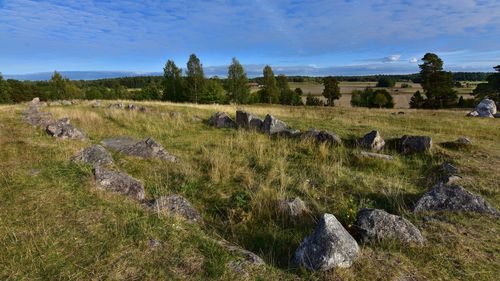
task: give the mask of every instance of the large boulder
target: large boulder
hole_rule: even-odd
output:
[[[385,142],[378,131],[374,130],[364,136],[359,142],[359,144],[362,148],[375,151],[380,151],[384,148],[385,144]]]
[[[237,127],[236,123],[227,113],[223,112],[217,112],[208,119],[208,124],[218,128],[235,128]]]
[[[497,113],[497,109],[496,105],[494,101],[490,99],[484,99],[476,106],[475,111],[479,114],[476,116],[481,117],[492,117]]]
[[[67,118],[63,118],[49,124],[46,128],[46,132],[50,135],[57,138],[64,139],[82,139],[80,140],[86,139],[86,138],[85,134],[70,124],[69,119]]]
[[[414,212],[435,211],[444,211],[467,212],[488,213],[486,214],[500,215],[499,211],[487,203],[481,196],[473,194],[463,188],[463,187],[455,185],[450,185],[439,183],[435,187],[420,198],[415,205],[413,210]]]
[[[296,199],[290,200],[278,200],[277,204],[279,212],[287,216],[292,218],[296,218],[304,215],[309,213],[310,212],[305,203],[305,202],[298,197],[294,198]]]
[[[261,129],[263,132],[271,135],[286,131],[289,129],[287,124],[271,115],[267,114],[262,124]]]
[[[111,155],[105,148],[100,145],[93,145],[80,151],[77,155],[73,157],[72,162],[79,162],[87,164],[98,165],[107,165],[113,163],[113,159]]]
[[[104,146],[128,155],[135,156],[147,159],[150,158],[155,158],[164,160],[174,162],[178,161],[177,157],[167,152],[163,146],[152,138],[147,138],[140,141],[130,137],[116,137],[112,138],[106,139],[101,142]]]
[[[421,153],[430,151],[432,145],[432,141],[431,137],[425,136],[411,136],[405,135],[399,139],[396,145],[398,151],[403,154]]]
[[[263,121],[259,118],[251,113],[240,110],[236,110],[236,121],[238,128],[253,129],[259,130],[262,126]]]
[[[185,198],[179,195],[173,195],[166,197],[161,197],[155,200],[150,204],[153,210],[159,213],[164,213],[170,215],[177,215],[182,217],[190,222],[201,222],[202,218],[198,211],[194,208],[191,205]]]
[[[304,139],[310,139],[315,141],[319,143],[325,143],[337,145],[341,145],[342,144],[342,140],[336,135],[330,132],[322,130],[310,129],[302,133],[301,137]]]
[[[359,254],[359,246],[355,240],[332,214],[323,214],[320,219],[315,229],[314,233],[304,239],[298,248],[295,253],[294,261],[297,265],[305,267],[311,270],[325,271],[337,267],[343,268],[350,267]]]
[[[421,245],[424,243],[424,239],[419,230],[410,222],[402,217],[390,214],[382,210],[374,209],[362,209],[357,213],[356,227],[358,231],[359,238],[362,243],[370,243],[388,239],[401,241],[405,243],[415,243]]]
[[[100,166],[96,166],[93,170],[96,185],[99,189],[108,190],[119,193],[127,195],[137,200],[143,200],[145,197],[145,192],[143,184],[139,181],[128,175],[126,173],[113,171]]]

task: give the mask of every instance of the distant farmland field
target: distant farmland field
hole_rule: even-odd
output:
[[[421,85],[417,83],[407,82],[399,82],[392,88],[386,88],[394,98],[395,104],[395,108],[409,108],[409,102],[413,94],[418,90],[422,91]],[[351,93],[354,90],[362,90],[368,87],[375,88],[377,82],[340,82],[340,88],[342,96],[339,100],[335,102],[336,105],[344,107],[350,107]],[[322,96],[323,86],[321,83],[311,82],[290,82],[289,84],[292,89],[301,88],[304,93],[304,100],[309,93],[315,96]],[[460,95],[466,98],[471,98],[471,94],[479,82],[467,82],[467,87],[461,88],[456,88],[456,89]],[[410,87],[405,88],[401,88],[402,84],[406,84]]]

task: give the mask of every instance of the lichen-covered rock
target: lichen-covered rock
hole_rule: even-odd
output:
[[[481,117],[487,117],[491,118],[497,113],[497,109],[496,105],[494,101],[490,99],[484,99],[476,106],[475,111],[479,114],[476,116]]]
[[[190,222],[201,222],[202,218],[198,211],[194,208],[191,205],[185,198],[179,195],[173,195],[166,197],[161,197],[153,201],[151,204],[152,209],[159,213],[164,213],[170,215],[177,215],[182,217]]]
[[[143,200],[145,197],[145,192],[143,184],[139,181],[128,175],[122,172],[118,172],[106,169],[100,166],[96,166],[93,170],[96,186],[100,189],[116,192],[127,195],[137,200]]]
[[[79,139],[83,140],[87,138],[86,137],[85,134],[70,124],[69,120],[68,118],[65,118],[58,120],[49,124],[46,128],[46,132],[50,135],[57,138],[64,139]]]
[[[343,268],[350,267],[358,256],[359,252],[359,247],[357,243],[354,239],[333,215],[329,214],[323,214],[320,219],[315,229],[314,233],[304,239],[298,248],[295,253],[294,261],[297,265],[305,267],[311,270],[320,271],[325,271],[337,267]]]
[[[336,135],[330,132],[322,130],[310,129],[306,131],[300,136],[304,139],[311,139],[319,143],[326,143],[336,145],[340,145],[342,144],[342,140]]]
[[[285,131],[289,129],[287,124],[271,115],[267,114],[262,124],[261,129],[263,132],[271,135],[279,133]]]
[[[236,123],[227,113],[223,112],[217,112],[209,118],[208,123],[210,125],[219,128],[235,128],[237,127]]]
[[[383,240],[398,240],[405,243],[415,243],[421,245],[424,243],[424,239],[419,230],[410,222],[402,217],[390,214],[382,210],[374,209],[362,209],[357,213],[356,227],[358,231],[359,238],[362,243],[368,243],[377,242]]]
[[[230,253],[238,255],[244,258],[246,264],[253,265],[265,265],[265,263],[263,259],[254,253],[238,246],[234,245],[229,242],[225,240],[220,240],[216,242],[221,246],[228,250]]]
[[[290,200],[278,200],[277,204],[278,206],[278,210],[282,213],[289,217],[294,218],[296,218],[306,214],[310,212],[305,203],[305,202],[298,197],[294,198],[296,199]]]
[[[360,155],[367,158],[373,158],[387,160],[393,160],[393,157],[389,155],[376,153],[370,152],[362,151],[361,150]]]
[[[130,137],[116,137],[114,138],[105,139],[101,142],[104,146],[128,155],[135,156],[147,159],[150,158],[155,158],[164,160],[174,162],[178,161],[177,157],[168,153],[162,145],[157,142],[152,138],[147,138],[141,141],[135,139]]]
[[[359,144],[362,148],[371,150],[376,151],[380,151],[384,148],[385,144],[385,142],[378,131],[374,130],[364,136],[359,142]]]
[[[98,165],[107,165],[113,163],[113,159],[111,155],[105,148],[100,145],[93,145],[80,151],[72,160],[74,162],[79,162],[87,164]]]
[[[422,153],[430,151],[430,150],[432,146],[432,141],[431,137],[425,136],[410,136],[406,135],[404,136],[398,140],[397,145],[397,149],[400,153],[405,154]]]
[[[460,148],[464,148],[468,147],[472,145],[472,142],[466,137],[459,137],[458,139],[454,141],[450,141],[442,143],[441,142],[441,146],[448,148],[453,148],[457,149]]]
[[[271,134],[272,137],[291,138],[297,138],[301,137],[302,133],[298,130],[292,129],[284,129],[286,130],[276,132]]]
[[[240,110],[236,110],[236,121],[238,128],[252,129],[259,130],[262,126],[263,121],[261,119],[254,115],[248,112]]]
[[[435,187],[420,198],[415,205],[413,210],[414,212],[435,211],[446,211],[467,212],[488,213],[486,214],[500,215],[499,211],[487,203],[481,196],[473,194],[463,188],[463,187],[455,185],[450,185],[439,183]]]

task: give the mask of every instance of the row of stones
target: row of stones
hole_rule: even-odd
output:
[[[305,238],[295,252],[294,263],[298,266],[302,266],[311,270],[325,271],[337,267],[350,267],[359,254],[359,247],[356,241],[336,218],[333,214],[324,213],[320,218],[313,233]],[[469,192],[460,186],[449,185],[460,177],[456,175],[457,169],[450,164],[446,163],[442,166],[448,174],[435,186],[418,200],[413,209],[414,213],[430,211],[467,211],[499,215],[498,211],[492,207],[482,198]],[[386,239],[394,239],[402,242],[423,245],[425,240],[418,228],[404,218],[378,209],[362,209],[358,211],[355,225],[360,243],[370,243]],[[340,145],[342,141],[335,135],[326,131],[319,131],[312,129],[303,133],[291,129],[283,122],[268,114],[263,121],[251,113],[238,110],[236,114],[236,122],[226,113],[222,112],[215,113],[208,121],[210,125],[220,128],[241,128],[258,130],[273,136],[301,137],[312,138],[319,142],[328,142]],[[403,136],[397,143],[398,150],[404,154],[428,151],[432,145],[431,137]],[[290,201],[282,200],[278,202],[279,208],[290,216],[295,217],[308,212],[306,203],[299,198]],[[377,131],[372,131],[359,140],[358,144],[363,148],[378,151],[384,148],[385,142]],[[460,138],[456,140],[445,144],[459,146],[471,144],[467,138]],[[391,156],[365,152],[367,156],[383,158]]]
[[[74,163],[78,163],[89,164],[93,166],[93,173],[96,186],[98,189],[110,191],[126,195],[139,202],[148,209],[157,213],[180,217],[191,223],[196,223],[203,224],[202,216],[190,203],[187,199],[177,194],[161,197],[151,200],[146,200],[144,184],[126,173],[109,169],[114,163],[112,155],[105,149],[108,148],[124,154],[145,159],[155,158],[171,162],[179,162],[178,157],[172,155],[165,150],[163,146],[150,137],[143,140],[138,140],[128,137],[117,137],[102,140],[100,144],[92,145],[79,151],[71,160]],[[265,264],[261,258],[253,253],[231,243],[225,240],[216,240],[215,242],[225,248],[230,252],[236,255],[242,256],[244,260],[238,263],[230,263],[229,266],[236,270],[242,270],[242,266],[250,265],[260,265]],[[45,122],[30,122],[36,119],[39,120],[52,115],[39,111],[39,99],[35,98],[30,104],[24,115],[24,120],[30,124],[39,127],[44,127]],[[78,139],[86,140],[86,137]],[[77,130],[73,126],[73,130]]]

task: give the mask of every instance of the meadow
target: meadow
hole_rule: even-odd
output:
[[[424,91],[419,83],[407,82],[397,82],[394,87],[388,88],[379,88],[388,90],[391,95],[393,96],[395,104],[394,108],[409,109],[409,103],[412,96],[416,91]],[[368,87],[378,89],[376,86],[377,82],[353,82],[341,81],[339,85],[342,96],[339,100],[335,101],[336,106],[351,107],[350,103],[351,97],[351,92],[355,90],[363,90]],[[305,96],[309,93],[314,96],[317,96],[323,99],[322,94],[323,88],[324,88],[322,83],[312,82],[290,82],[289,84],[291,89],[301,88]],[[474,98],[470,95],[472,92],[480,82],[468,82],[463,82],[465,87],[459,88],[455,88],[459,95],[465,98]],[[406,87],[402,87],[403,84],[409,85]]]
[[[329,280],[496,280],[500,274],[500,226],[498,218],[473,213],[445,213],[413,214],[410,210],[417,199],[442,177],[441,165],[447,161],[459,167],[462,178],[460,185],[484,198],[496,208],[500,208],[500,126],[499,119],[466,118],[463,110],[404,110],[405,114],[393,114],[395,110],[338,107],[292,107],[273,105],[205,105],[152,102],[132,102],[149,108],[147,112],[92,107],[90,102],[82,102],[78,105],[42,107],[41,111],[50,112],[57,118],[69,117],[72,124],[86,132],[89,141],[57,140],[21,121],[26,104],[0,106],[0,267],[0,280]],[[313,230],[317,217],[323,213],[332,213],[351,232],[357,211],[362,207],[379,208],[407,218],[419,228],[427,241],[423,247],[403,245],[393,241],[361,246],[361,254],[352,267],[320,273],[295,268],[291,261],[295,250],[303,238]],[[145,160],[113,153],[116,167],[144,182],[147,198],[157,198],[164,195],[181,194],[203,215],[204,225],[192,225],[178,218],[154,214],[146,210],[138,203],[122,195],[96,190],[90,166],[70,163],[70,158],[80,150],[105,138],[125,135],[141,139],[152,137],[181,160],[176,164],[153,159]],[[344,146],[335,147],[288,139],[277,139],[252,131],[212,128],[203,121],[217,111],[227,111],[232,117],[239,107],[262,117],[269,113],[298,129],[316,128],[334,132],[343,139]],[[429,154],[403,156],[388,147],[384,152],[393,156],[393,161],[361,158],[354,141],[374,129],[379,130],[385,140],[408,134],[431,136],[435,145]],[[247,268],[244,274],[230,269],[227,263],[238,258],[213,241],[223,238],[261,256],[267,265]],[[276,208],[276,200],[302,197],[312,214],[298,222],[292,222],[280,215]],[[440,143],[454,140],[464,135],[472,141],[472,147],[465,149],[444,148]],[[318,85],[302,86],[304,92],[313,91]],[[352,87],[344,82],[341,86],[344,92]]]

